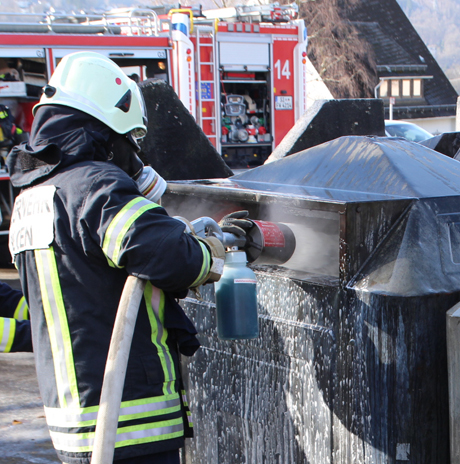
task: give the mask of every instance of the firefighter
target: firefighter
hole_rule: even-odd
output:
[[[4,282],[0,282],[0,352],[31,352],[32,348],[30,322],[28,319],[28,306],[21,291],[14,289]]]
[[[141,195],[135,180],[142,171],[142,163],[137,156],[137,139],[146,134],[147,120],[142,96],[136,83],[130,79],[108,58],[94,52],[79,52],[67,56],[60,62],[34,111],[35,118],[28,143],[13,148],[7,160],[12,183],[23,191],[15,200],[10,229],[10,247],[30,309],[38,381],[52,441],[60,459],[67,464],[90,464],[91,454],[104,370],[116,311],[127,276],[132,275],[148,280],[134,331],[120,411],[114,458],[116,464],[179,463],[179,450],[192,431],[192,423],[179,368],[179,354],[190,356],[199,348],[196,330],[177,302],[189,289],[220,279],[225,249],[216,238],[200,238],[185,232],[185,223],[168,216],[164,209]]]
[[[11,148],[13,146],[27,140],[27,134],[20,127],[15,124],[15,119],[9,107],[0,103],[0,165],[4,166],[4,159]]]

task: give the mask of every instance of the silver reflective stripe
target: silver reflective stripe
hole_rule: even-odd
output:
[[[147,310],[151,326],[152,334],[152,342],[157,348],[157,353],[163,369],[165,382],[163,388],[164,395],[172,394],[174,390],[175,372],[172,358],[168,346],[166,342],[168,334],[163,325],[164,315],[164,293],[152,285],[148,282],[144,292]]]
[[[184,405],[184,406],[188,407],[188,401],[187,397],[186,392],[187,391],[183,390],[181,391],[182,401]]]
[[[25,300],[24,296],[23,295],[19,301],[14,313],[14,318],[19,321],[25,320],[29,320],[28,313],[28,306]]]
[[[180,400],[178,395],[176,393],[176,397],[170,400],[166,401],[145,404],[143,405],[135,405],[121,408],[119,418],[120,421],[134,419],[130,416],[145,417],[153,415],[149,413],[159,413],[166,414],[180,410]],[[167,409],[173,409],[168,411],[166,411]]]
[[[91,451],[93,446],[94,438],[94,432],[87,433],[83,434],[70,434],[59,432],[55,432],[50,430],[50,434],[52,442],[54,447],[57,451],[76,452],[80,452]]]
[[[48,426],[54,426],[66,428],[72,427],[87,426],[95,425],[98,411],[88,412],[82,412],[85,410],[75,411],[68,409],[64,409],[45,407],[46,422]]]
[[[156,423],[150,423],[134,426],[118,428],[115,447],[117,448],[130,445],[146,443],[164,440],[179,437],[183,435],[183,425],[182,418],[170,420]],[[95,432],[75,434],[50,431],[50,435],[55,449],[61,451],[78,453],[92,451]]]
[[[154,439],[163,436],[168,436],[168,438],[174,438],[169,435],[181,435],[183,432],[183,423],[181,418],[177,420],[178,423],[174,425],[170,425],[162,427],[158,427],[150,428],[142,430],[134,430],[127,432],[117,434],[116,442],[139,441],[145,442],[145,438],[149,441],[157,441]]]
[[[121,404],[119,416],[119,421],[123,421],[152,416],[168,414],[180,410],[180,400],[177,394],[172,398],[166,399],[159,401],[155,398],[125,402]],[[53,426],[65,428],[89,426],[95,425],[98,411],[98,406],[73,411],[69,409],[62,409],[45,407],[46,419],[48,426]]]
[[[13,343],[16,327],[16,323],[15,319],[9,318],[0,318],[0,352],[9,352]]]
[[[181,390],[181,395],[183,404],[186,410],[186,414],[189,426],[193,428],[193,420],[191,412],[188,407],[189,406],[188,403],[186,392],[185,390]]]
[[[40,286],[43,308],[46,320],[50,341],[53,359],[59,401],[62,408],[79,408],[80,404],[70,334],[66,314],[53,247],[45,250],[35,250],[34,252]]]
[[[108,226],[104,237],[102,249],[107,258],[116,266],[119,267],[119,259],[121,251],[122,242],[127,232],[135,220],[145,212],[151,209],[159,207],[159,205],[151,202],[143,197],[136,197],[123,207],[116,215]]]

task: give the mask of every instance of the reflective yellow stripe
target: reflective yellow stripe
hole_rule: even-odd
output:
[[[186,414],[188,422],[189,427],[193,428],[193,424],[192,415],[190,411],[187,411]]]
[[[102,249],[108,259],[110,264],[115,267],[119,267],[119,259],[121,251],[122,242],[127,232],[135,220],[145,212],[160,206],[155,203],[153,203],[143,197],[136,197],[122,208],[110,223],[105,233]]]
[[[160,416],[174,413],[180,411],[181,407],[179,393],[157,397],[146,398],[139,400],[125,401],[121,403],[119,418],[119,422],[141,419],[142,418]],[[79,427],[94,426],[96,422],[99,406],[92,406],[92,407],[73,409],[70,408],[66,409],[45,407],[46,420],[48,425],[63,428],[72,428]]]
[[[190,287],[192,288],[202,284],[204,280],[209,273],[211,268],[211,256],[209,251],[205,245],[200,241],[199,242],[202,249],[203,257],[202,267],[199,275],[192,285]]]
[[[11,318],[0,318],[0,352],[10,352],[14,340],[16,329],[16,320]]]
[[[155,442],[179,437],[183,436],[183,426],[182,417],[153,423],[148,423],[126,427],[118,427],[115,448],[140,444]],[[50,431],[51,438],[55,449],[60,451],[80,453],[92,451],[94,440],[94,432],[80,433],[66,433]]]
[[[188,401],[187,397],[186,392],[185,390],[181,390],[181,393],[182,401],[185,407],[186,407],[190,406],[188,405]]]
[[[161,363],[164,375],[163,393],[166,395],[174,393],[175,372],[173,360],[170,353],[169,348],[166,342],[168,334],[167,329],[163,327],[164,317],[164,293],[155,287],[148,281],[144,291],[144,295],[149,319],[151,327],[151,337],[152,343],[157,347],[157,354]]]
[[[26,320],[30,319],[29,318],[28,310],[28,306],[24,297],[23,295],[19,301],[14,313],[14,318],[19,321]]]
[[[192,428],[193,428],[193,423],[192,414],[189,408],[186,392],[185,390],[181,390],[181,392],[182,402],[184,406],[189,427]]]
[[[176,438],[183,435],[183,421],[181,416],[180,418],[154,423],[149,423],[135,426],[120,428],[117,431],[117,435],[115,448],[159,441]]]
[[[75,370],[71,341],[66,312],[61,290],[56,260],[53,247],[47,249],[34,251],[40,285],[43,307],[48,329],[53,358],[54,367],[59,400],[61,407],[79,407],[80,403]]]

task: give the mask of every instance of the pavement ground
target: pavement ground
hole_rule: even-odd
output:
[[[0,464],[24,464],[35,463],[39,464],[60,463],[53,448],[45,420],[43,406],[39,393],[35,370],[33,353],[0,353]],[[9,284],[14,288],[20,288],[17,271],[13,269],[0,269],[0,280]]]

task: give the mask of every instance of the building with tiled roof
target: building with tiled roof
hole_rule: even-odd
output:
[[[344,14],[358,30],[360,36],[370,44],[374,52],[379,81],[375,89],[375,97],[384,99],[386,119],[390,118],[391,111],[393,119],[411,120],[433,133],[455,130],[455,121],[457,98],[458,94],[399,5],[396,0],[361,0]]]

